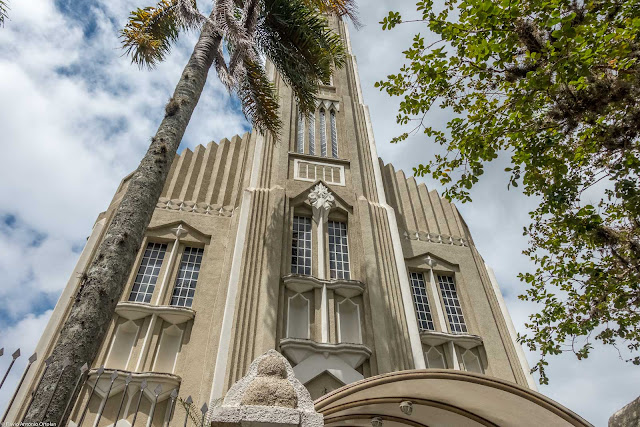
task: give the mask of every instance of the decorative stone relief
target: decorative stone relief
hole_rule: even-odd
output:
[[[221,405],[212,408],[209,418],[213,427],[238,427],[277,426],[320,427],[324,425],[323,416],[315,411],[313,402],[307,389],[296,379],[293,369],[286,359],[281,354],[274,350],[270,350],[252,362],[246,376],[241,379],[230,388]]]
[[[310,193],[308,197],[313,207],[317,209],[330,209],[335,202],[335,199],[333,195],[326,186],[319,182]]]
[[[329,211],[335,203],[335,198],[326,186],[319,182],[309,194],[308,198],[312,206],[314,219],[317,223],[326,221]]]
[[[447,245],[464,246],[468,246],[468,242],[465,238],[426,232],[424,231],[419,231],[405,230],[403,233],[405,239],[410,240],[417,240],[426,242],[446,244]]]
[[[177,199],[171,199],[160,197],[155,208],[162,209],[180,211],[217,216],[230,217],[233,215],[234,207],[230,205],[224,206],[218,204],[198,203],[191,201],[185,201]]]

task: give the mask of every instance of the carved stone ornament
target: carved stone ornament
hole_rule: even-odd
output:
[[[212,427],[324,427],[323,416],[315,411],[313,402],[306,388],[297,380],[289,362],[281,354],[274,350],[270,350],[252,362],[246,375],[231,387],[221,404],[212,408],[209,419]]]
[[[308,197],[310,202],[315,209],[323,209],[328,210],[332,207],[335,202],[335,199],[333,195],[326,186],[319,182],[310,193]]]

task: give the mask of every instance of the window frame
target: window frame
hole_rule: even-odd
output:
[[[441,306],[443,309],[447,325],[446,326],[449,333],[454,334],[469,334],[469,326],[462,307],[462,300],[455,275],[447,273],[442,274],[434,271],[434,279],[436,282],[440,300]],[[450,295],[446,297],[440,279],[441,277],[445,277],[451,280],[446,285],[453,285],[453,290],[449,289],[446,291],[455,293],[455,299],[457,302],[457,308],[459,312],[454,315],[459,319],[462,318],[462,322],[453,322],[450,314],[449,313],[449,307],[447,300],[453,299]],[[461,331],[456,331],[454,325],[461,325]],[[454,305],[450,307],[456,308],[456,306]]]
[[[170,267],[166,261],[167,251],[169,254],[173,244],[165,242],[156,241],[149,239],[145,239],[143,249],[140,250],[139,255],[136,260],[136,268],[132,270],[131,274],[130,285],[128,288],[128,293],[125,294],[124,301],[135,303],[153,304],[153,300],[157,290],[158,280],[163,279],[168,272]],[[163,253],[155,280],[153,284],[153,290],[149,293],[148,291],[150,284],[146,284],[145,292],[142,293],[138,290],[135,291],[136,295],[135,299],[130,299],[134,293],[134,290],[139,273],[145,259],[145,255],[150,245],[159,245],[160,247],[164,246]],[[141,301],[138,301],[137,295],[140,294],[149,295],[149,301],[145,301],[146,297]],[[146,276],[143,272],[142,277]]]
[[[423,271],[409,270],[409,282],[411,290],[411,294],[413,303],[413,307],[416,314],[416,318],[418,325],[419,331],[436,331],[436,324],[429,296],[429,281],[425,277],[425,272]],[[431,325],[431,328],[424,329],[421,325],[421,321],[418,308],[417,306],[416,295],[414,292],[414,280],[412,276],[415,274],[421,276],[424,287],[424,297],[426,301],[426,306],[429,311],[425,313],[427,316],[427,320],[424,321],[429,325]]]

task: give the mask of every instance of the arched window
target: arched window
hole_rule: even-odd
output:
[[[307,119],[308,125],[309,152],[310,155],[315,155],[315,112],[314,112],[309,115]]]
[[[462,359],[465,371],[480,373],[484,373],[481,360],[478,351],[478,347],[470,349],[462,349]]]
[[[288,306],[287,337],[292,338],[310,339],[310,332],[309,328],[310,324],[309,319],[310,313],[310,301],[301,294],[298,294],[288,298]]]
[[[447,368],[446,359],[445,360],[444,350],[442,346],[430,346],[426,352],[425,351],[425,356],[427,368],[436,369],[443,369]]]
[[[304,147],[305,123],[304,116],[299,109],[298,112],[298,124],[296,144],[296,151],[299,153],[304,153]]]
[[[362,343],[360,314],[359,306],[350,299],[346,298],[338,304],[337,316],[338,330],[338,338],[339,342],[348,343]]]
[[[338,143],[337,136],[336,115],[335,110],[332,109],[330,112],[330,122],[331,136],[332,158],[338,158]]]
[[[319,113],[320,117],[320,140],[321,152],[321,156],[327,157],[327,149],[326,126],[326,115],[324,109],[320,109]]]

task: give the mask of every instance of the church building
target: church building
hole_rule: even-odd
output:
[[[471,233],[456,206],[378,157],[369,112],[364,102],[346,23],[332,16],[329,23],[347,41],[348,61],[320,91],[315,114],[299,115],[293,94],[273,68],[269,68],[280,96],[283,129],[279,140],[253,132],[185,150],[176,158],[99,354],[91,365],[77,400],[69,406],[69,426],[182,426],[186,413],[181,401],[190,395],[198,409],[205,401],[210,409],[218,406],[232,385],[244,377],[253,360],[274,349],[287,359],[297,379],[307,388],[326,426],[390,427],[463,426],[589,426],[581,417],[537,392],[494,274],[475,247]],[[99,215],[85,247],[39,343],[39,359],[29,373],[6,420],[21,421],[40,376],[76,294],[82,272],[87,268],[127,187],[128,176],[121,183],[106,211]],[[200,426],[199,411],[187,425]]]

